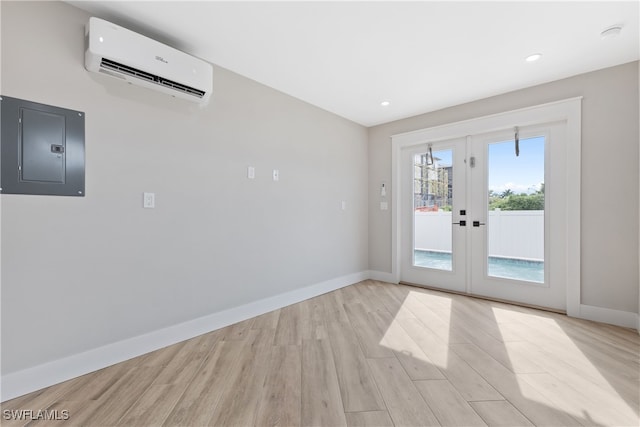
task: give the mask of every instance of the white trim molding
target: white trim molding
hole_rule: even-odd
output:
[[[606,323],[628,328],[638,329],[639,327],[640,316],[636,313],[623,311],[582,304],[580,306],[580,315],[575,317],[577,317],[598,322]]]
[[[230,325],[277,309],[309,299],[367,279],[371,276],[368,270],[339,277],[236,307],[120,341],[23,370],[3,375],[1,379],[1,392],[0,401],[6,401],[68,380],[147,353]]]
[[[399,134],[392,136],[391,152],[392,164],[392,273],[392,282],[397,283],[401,280],[400,261],[402,208],[400,199],[401,167],[401,150],[412,146],[508,129],[518,126],[525,126],[562,121],[566,123],[566,167],[567,185],[566,214],[571,220],[567,221],[566,262],[566,311],[569,316],[581,317],[580,306],[580,246],[581,236],[580,231],[581,223],[580,219],[581,153],[581,108],[582,96],[558,101],[505,112]]]
[[[394,284],[398,284],[398,282],[394,280],[394,277],[392,273],[384,272],[373,270],[369,270],[369,279]]]

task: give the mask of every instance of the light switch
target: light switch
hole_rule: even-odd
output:
[[[255,177],[255,168],[252,166],[248,166],[247,171],[247,178],[250,179],[254,179]]]
[[[343,211],[346,210],[347,205],[346,202],[347,201],[342,201],[341,204],[341,208]]]
[[[143,207],[146,208],[155,208],[155,193],[150,193],[146,192],[144,193],[143,194]]]
[[[273,171],[273,181],[279,181],[279,170],[275,169]]]

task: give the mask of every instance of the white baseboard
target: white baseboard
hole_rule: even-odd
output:
[[[322,294],[368,279],[370,275],[368,270],[340,277],[270,297],[192,320],[77,354],[2,376],[1,380],[0,401],[5,401],[106,367],[141,355],[203,334]]]
[[[635,329],[640,329],[639,317],[638,314],[632,312],[628,312],[599,307],[581,304],[580,305],[578,317],[589,320]]]
[[[391,273],[372,270],[369,270],[369,278],[373,280],[381,281],[391,283],[397,283],[394,278],[393,274]]]

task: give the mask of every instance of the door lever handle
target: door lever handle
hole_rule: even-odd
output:
[[[485,225],[485,223],[481,223],[480,221],[473,221],[473,227],[479,227],[481,225]]]
[[[466,226],[466,220],[462,220],[460,221],[452,224],[455,225]]]

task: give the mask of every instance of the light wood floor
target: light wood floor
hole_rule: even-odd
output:
[[[68,410],[70,420],[46,423],[59,425],[188,426],[220,425],[233,426],[366,426],[477,426],[583,425],[638,426],[640,340],[636,331],[569,318],[562,315],[412,287],[367,281],[245,321],[2,404],[2,410]],[[25,424],[2,419],[2,427]]]

